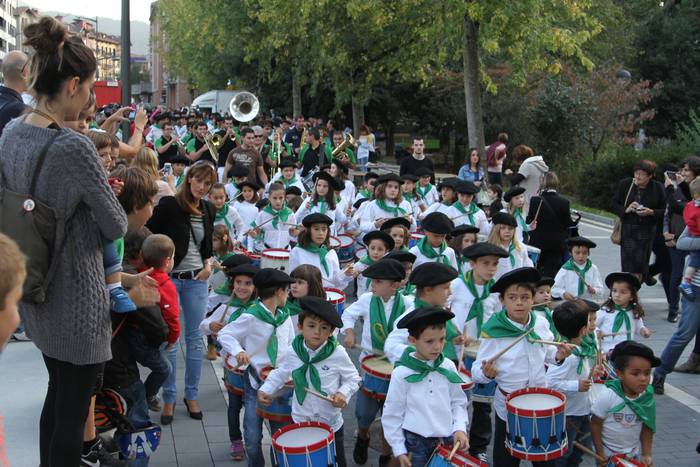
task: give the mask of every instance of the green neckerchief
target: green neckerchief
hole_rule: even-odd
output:
[[[422,255],[431,260],[435,260],[435,262],[441,263],[448,266],[451,266],[449,259],[444,252],[446,251],[447,245],[445,241],[442,242],[437,253],[435,250],[428,242],[428,237],[423,237],[417,244],[419,250]]]
[[[515,208],[513,214],[513,216],[516,220],[518,224],[521,228],[523,232],[528,232],[529,228],[525,220],[522,215],[522,210],[519,208]]]
[[[219,295],[229,296],[231,292],[230,287],[230,283],[228,279],[228,277],[221,285],[214,289],[214,293],[218,294]]]
[[[392,217],[399,217],[405,214],[407,212],[399,206],[394,207],[390,206],[382,199],[376,199],[375,201],[377,206],[384,211],[392,214]]]
[[[419,195],[421,199],[426,200],[426,197],[428,193],[432,190],[433,186],[431,183],[429,183],[424,187],[419,184],[416,187],[416,191],[418,195]]]
[[[403,287],[402,292],[404,296],[408,295],[412,295],[415,294],[416,286],[413,284],[408,283]]]
[[[632,310],[634,307],[623,308],[618,305],[614,305],[614,310],[618,312],[615,316],[613,325],[612,329],[612,333],[617,333],[620,329],[624,323],[626,332],[627,340],[632,340],[632,328],[631,321],[627,312]]]
[[[401,246],[398,251],[406,253],[409,253],[410,251],[410,249],[409,248],[405,246]]]
[[[533,307],[532,311],[538,311],[543,313],[547,321],[548,321],[550,330],[554,336],[554,340],[558,341],[562,340],[553,322],[552,313],[551,309],[545,305],[541,305],[539,306]]]
[[[324,214],[328,211],[328,203],[323,199],[317,199],[319,200],[313,202],[312,206],[319,206],[319,213]]]
[[[372,195],[372,193],[370,190],[366,189],[361,189],[359,192],[361,198],[369,199]]]
[[[277,229],[280,218],[283,223],[288,221],[289,216],[293,214],[293,211],[285,204],[281,210],[277,211],[272,208],[271,204],[267,204],[263,210],[263,211],[273,216],[272,224],[273,228]]]
[[[330,276],[330,272],[326,257],[329,252],[328,248],[324,245],[319,246],[313,243],[309,243],[306,247],[300,244],[298,246],[311,253],[318,254],[321,266],[322,266],[327,276]]]
[[[457,361],[458,358],[453,340],[460,335],[460,331],[453,322],[453,320],[449,320],[451,321],[446,322],[446,338],[445,345],[443,349],[443,353],[449,360]]]
[[[473,201],[466,209],[461,202],[457,201],[452,205],[462,214],[468,216],[469,222],[472,226],[476,226],[476,221],[474,215],[480,210],[478,206]]]
[[[442,353],[437,357],[432,366],[426,362],[418,359],[410,355],[416,349],[409,345],[404,351],[400,359],[395,363],[395,367],[404,366],[411,370],[417,372],[404,378],[408,383],[419,383],[430,373],[434,371],[446,377],[450,383],[459,384],[463,384],[464,382],[459,374],[451,370],[446,369],[441,366],[445,358]]]
[[[414,309],[425,308],[430,308],[433,306],[420,298],[419,297],[415,297],[414,302]]]
[[[607,413],[614,413],[624,409],[625,405],[629,406],[630,408],[652,432],[656,432],[655,418],[656,420],[656,406],[652,386],[648,385],[645,391],[637,398],[632,400],[627,397],[624,392],[620,379],[612,379],[605,382],[605,386],[609,388],[624,400],[623,402],[609,409]]]
[[[535,325],[536,319],[534,312],[529,312],[529,321],[527,326],[524,330],[515,325],[508,319],[506,310],[505,309],[493,314],[483,327],[481,337],[486,338],[516,338],[528,333],[532,339],[541,339],[533,330]]]
[[[487,299],[490,294],[490,287],[496,282],[493,280],[488,281],[483,287],[481,295],[479,295],[477,287],[474,280],[474,275],[473,270],[467,272],[460,277],[469,292],[474,298],[466,319],[467,322],[473,319],[476,319],[477,331],[475,336],[480,336],[482,331],[484,315],[484,307],[483,302]]]
[[[581,269],[575,263],[571,257],[569,260],[562,265],[562,269],[574,272],[578,277],[578,292],[577,297],[581,297],[585,294],[586,288],[585,274],[591,269],[592,263],[590,259],[587,259],[585,266]]]
[[[595,334],[596,333],[590,333],[585,335],[584,335],[582,339],[582,346],[588,348],[592,348],[596,353],[596,359],[597,357],[598,345],[597,338]]]
[[[374,264],[376,262],[370,258],[372,257],[370,257],[368,253],[367,255],[362,258],[359,262],[368,266],[368,267]],[[369,289],[371,279],[366,277],[366,281],[365,285],[366,289]]]
[[[278,348],[278,340],[276,332],[277,328],[284,323],[288,317],[283,309],[277,309],[276,314],[274,318],[267,309],[263,307],[260,301],[253,302],[253,304],[246,308],[245,312],[254,316],[258,319],[274,327],[268,340],[266,350],[272,367],[275,367],[277,362]]]
[[[410,203],[412,203],[415,199],[416,201],[416,196],[412,193],[403,193],[403,199]]]
[[[249,307],[255,302],[251,300],[244,302],[236,297],[229,301],[229,307],[238,307],[230,316],[227,323],[231,323],[240,317],[245,310]]]
[[[583,337],[579,345],[573,348],[572,354],[580,359],[577,366],[577,374],[581,375],[583,368],[586,359],[597,359],[597,349],[595,345],[591,345],[591,342],[595,342],[590,340],[586,340],[587,335]],[[566,342],[570,342],[570,339],[563,338]]]
[[[292,343],[292,347],[297,356],[302,362],[302,366],[292,371],[292,378],[294,386],[294,391],[299,404],[303,404],[306,397],[306,388],[310,387],[306,375],[309,372],[309,378],[314,389],[325,396],[328,396],[322,389],[320,376],[318,371],[314,364],[318,363],[326,359],[332,355],[338,345],[336,338],[334,336],[330,336],[327,341],[314,357],[310,358],[307,350],[304,345],[304,337],[300,334],[295,337]]]
[[[289,180],[285,179],[284,177],[280,177],[280,179],[279,179],[285,188],[285,189],[294,184],[297,182],[297,178],[295,173],[294,176]]]
[[[394,323],[405,311],[403,296],[397,291],[394,295],[394,301],[389,319],[387,322],[383,299],[373,295],[370,302],[370,328],[372,344],[372,348],[377,351],[383,352],[385,342],[388,335],[394,328]]]
[[[229,210],[229,205],[225,203],[223,207],[216,212],[215,221],[216,222],[223,220],[228,230],[230,231],[232,226],[230,222],[227,217]]]
[[[516,261],[515,256],[513,252],[514,252],[516,248],[514,240],[513,242],[512,240],[508,247],[508,253],[510,261],[511,267],[515,267]]]
[[[176,188],[180,186],[180,184],[184,181],[185,177],[184,172],[183,174],[177,177],[176,180],[176,185],[175,183]]]
[[[295,299],[291,297],[287,299],[284,309],[288,316],[297,316],[302,310],[300,306]]]

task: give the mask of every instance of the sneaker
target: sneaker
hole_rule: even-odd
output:
[[[236,440],[231,442],[230,450],[229,451],[231,459],[235,461],[243,461],[245,458],[245,452],[244,445],[242,440]]]
[[[101,438],[97,437],[95,441],[87,453],[83,452],[81,455],[81,459],[80,466],[91,467],[114,467],[127,465],[125,461],[118,460],[118,452],[110,452],[106,447]]]
[[[479,452],[475,457],[482,462],[487,464],[488,462],[488,456],[486,452]]]
[[[356,464],[363,465],[367,462],[368,456],[369,438],[365,439],[358,436],[354,447],[353,454],[353,458]]]
[[[652,382],[652,386],[654,391],[654,394],[659,395],[664,395],[664,390],[665,376],[663,377],[659,377],[655,374],[654,374]]]
[[[148,406],[149,410],[153,411],[158,412],[162,410],[162,407],[159,399],[157,395],[150,397],[147,401]]]
[[[31,340],[26,334],[26,332],[22,331],[18,332],[16,332],[12,334],[11,339],[15,341],[22,342],[32,341]]]
[[[388,466],[393,456],[389,455],[380,455],[378,460],[379,466],[380,467],[384,467]]]
[[[136,307],[125,291],[122,287],[117,287],[110,290],[111,310],[117,313],[125,313],[135,311]]]
[[[694,295],[693,293],[691,284],[687,282],[683,281],[679,287],[679,290],[681,293],[687,300],[692,301],[694,300]]]

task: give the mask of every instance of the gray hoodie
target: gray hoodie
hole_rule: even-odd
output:
[[[537,195],[540,187],[542,176],[547,173],[549,169],[542,156],[538,155],[525,159],[518,170],[518,173],[526,177],[518,185],[526,189],[525,196],[527,205],[529,205],[529,201],[531,197]]]

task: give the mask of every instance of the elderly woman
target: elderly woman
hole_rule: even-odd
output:
[[[640,160],[633,166],[633,179],[623,179],[618,186],[612,202],[612,211],[621,218],[621,270],[635,274],[641,281],[648,276],[649,262],[657,226],[664,214],[666,204],[664,188],[662,184],[654,179],[656,164],[648,160]]]

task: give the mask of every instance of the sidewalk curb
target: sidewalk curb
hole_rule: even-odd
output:
[[[583,210],[578,210],[582,217],[582,220],[586,220],[590,221],[607,226],[612,228],[614,224],[614,219],[610,219],[610,218],[591,213]]]

